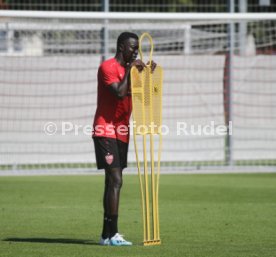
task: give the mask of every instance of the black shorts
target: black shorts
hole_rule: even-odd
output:
[[[116,139],[104,137],[93,137],[94,144],[96,157],[97,167],[99,169],[115,168],[119,168],[123,169],[127,167],[127,165],[128,143],[126,143]]]

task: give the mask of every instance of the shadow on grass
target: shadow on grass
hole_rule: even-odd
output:
[[[2,241],[13,242],[21,242],[40,243],[49,243],[68,244],[75,244],[92,245],[98,245],[98,242],[96,242],[92,240],[73,239],[64,238],[6,238]]]

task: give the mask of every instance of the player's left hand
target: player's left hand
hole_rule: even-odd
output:
[[[151,64],[151,72],[153,73],[157,65],[152,59]],[[149,62],[146,64],[148,65],[151,63]]]

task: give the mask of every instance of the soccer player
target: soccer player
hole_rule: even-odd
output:
[[[97,108],[94,119],[93,130],[93,137],[96,155],[97,169],[105,169],[105,185],[103,199],[104,217],[102,234],[100,240],[100,245],[114,245],[118,246],[129,245],[133,244],[125,240],[122,235],[118,233],[118,215],[120,192],[122,185],[122,170],[127,167],[127,157],[129,138],[129,120],[132,110],[130,88],[130,70],[135,65],[140,72],[146,66],[141,60],[137,59],[139,44],[138,35],[128,32],[124,32],[117,38],[117,48],[115,57],[105,61],[101,64],[98,70],[98,89]],[[152,71],[156,67],[156,63],[152,62]]]

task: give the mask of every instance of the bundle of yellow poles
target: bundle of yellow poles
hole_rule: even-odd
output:
[[[131,86],[133,113],[133,125],[134,143],[141,194],[142,212],[143,222],[144,238],[143,245],[161,245],[159,219],[159,188],[160,164],[162,141],[161,127],[162,123],[162,96],[163,74],[163,69],[158,64],[153,72],[151,68],[153,49],[153,42],[151,37],[147,32],[141,35],[139,42],[139,51],[141,60],[143,61],[142,42],[144,38],[148,38],[150,46],[149,61],[146,67],[140,73],[135,66],[131,70]],[[143,171],[141,171],[141,164],[139,158],[139,152],[137,140],[140,136],[142,140],[143,156]],[[156,156],[155,151],[155,141],[157,141],[158,145],[156,149],[157,156],[157,160],[155,160]],[[153,140],[157,138],[159,137],[159,140]],[[148,155],[150,159],[148,162]]]

